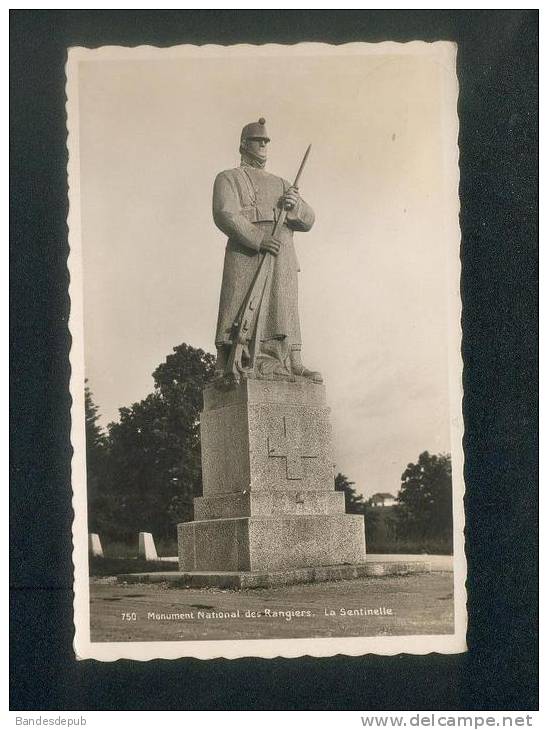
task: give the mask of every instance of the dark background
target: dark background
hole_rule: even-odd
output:
[[[11,10],[11,640],[11,708],[20,710],[185,709],[525,710],[537,708],[537,453],[537,290],[538,10],[425,11],[191,11]],[[469,611],[468,653],[455,656],[336,657],[323,659],[118,662],[75,661],[72,649],[72,600],[69,369],[66,146],[64,71],[67,46],[207,44],[381,41],[450,40],[458,43],[461,203],[466,507]]]

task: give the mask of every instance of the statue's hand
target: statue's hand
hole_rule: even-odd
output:
[[[266,236],[263,240],[260,245],[260,250],[263,251],[268,252],[276,257],[278,255],[280,248],[280,242],[275,239],[271,236]]]
[[[291,210],[299,204],[300,196],[297,187],[291,186],[281,198],[281,202],[283,206],[286,210]]]

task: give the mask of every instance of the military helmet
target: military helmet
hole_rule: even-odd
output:
[[[268,143],[270,140],[265,125],[265,120],[262,116],[257,122],[250,123],[244,126],[241,133],[241,145],[249,138],[260,138],[265,139]]]

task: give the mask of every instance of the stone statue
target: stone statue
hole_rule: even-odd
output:
[[[216,336],[218,377],[204,387],[200,425],[203,495],[194,499],[194,521],[178,524],[179,570],[201,585],[251,587],[276,585],[281,570],[286,583],[366,575],[364,516],[345,514],[344,493],[334,490],[330,414],[320,373],[304,367],[300,359],[301,339],[297,298],[298,265],[293,244],[293,231],[310,231],[315,213],[299,195],[298,184],[311,147],[307,149],[293,185],[265,171],[268,136],[263,119],[243,127],[240,144],[241,166],[218,174],[214,184],[213,211],[215,223],[228,236]]]
[[[320,373],[304,366],[301,360],[301,337],[298,306],[298,276],[299,266],[293,243],[293,231],[310,231],[314,221],[314,211],[300,196],[298,187],[266,171],[267,147],[270,140],[266,130],[265,118],[243,127],[240,142],[241,163],[239,167],[221,172],[216,177],[213,194],[213,218],[218,228],[228,236],[224,265],[215,343],[217,348],[217,375],[221,378],[240,376],[276,379],[292,379],[302,377],[318,383],[323,382]],[[242,335],[242,320],[247,307],[248,318]],[[234,354],[239,339],[241,356],[235,359]]]

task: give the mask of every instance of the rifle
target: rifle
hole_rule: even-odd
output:
[[[244,300],[237,319],[234,323],[232,334],[232,344],[225,371],[225,376],[232,377],[237,383],[245,370],[242,361],[243,356],[251,360],[248,344],[252,337],[253,327],[257,325],[257,319],[270,272],[272,255],[266,250],[263,254],[250,288]],[[287,215],[287,211],[284,206],[280,212],[275,222],[272,234],[273,239],[278,240]],[[292,187],[297,187],[301,175],[309,155],[311,147],[309,144],[296,176]]]

